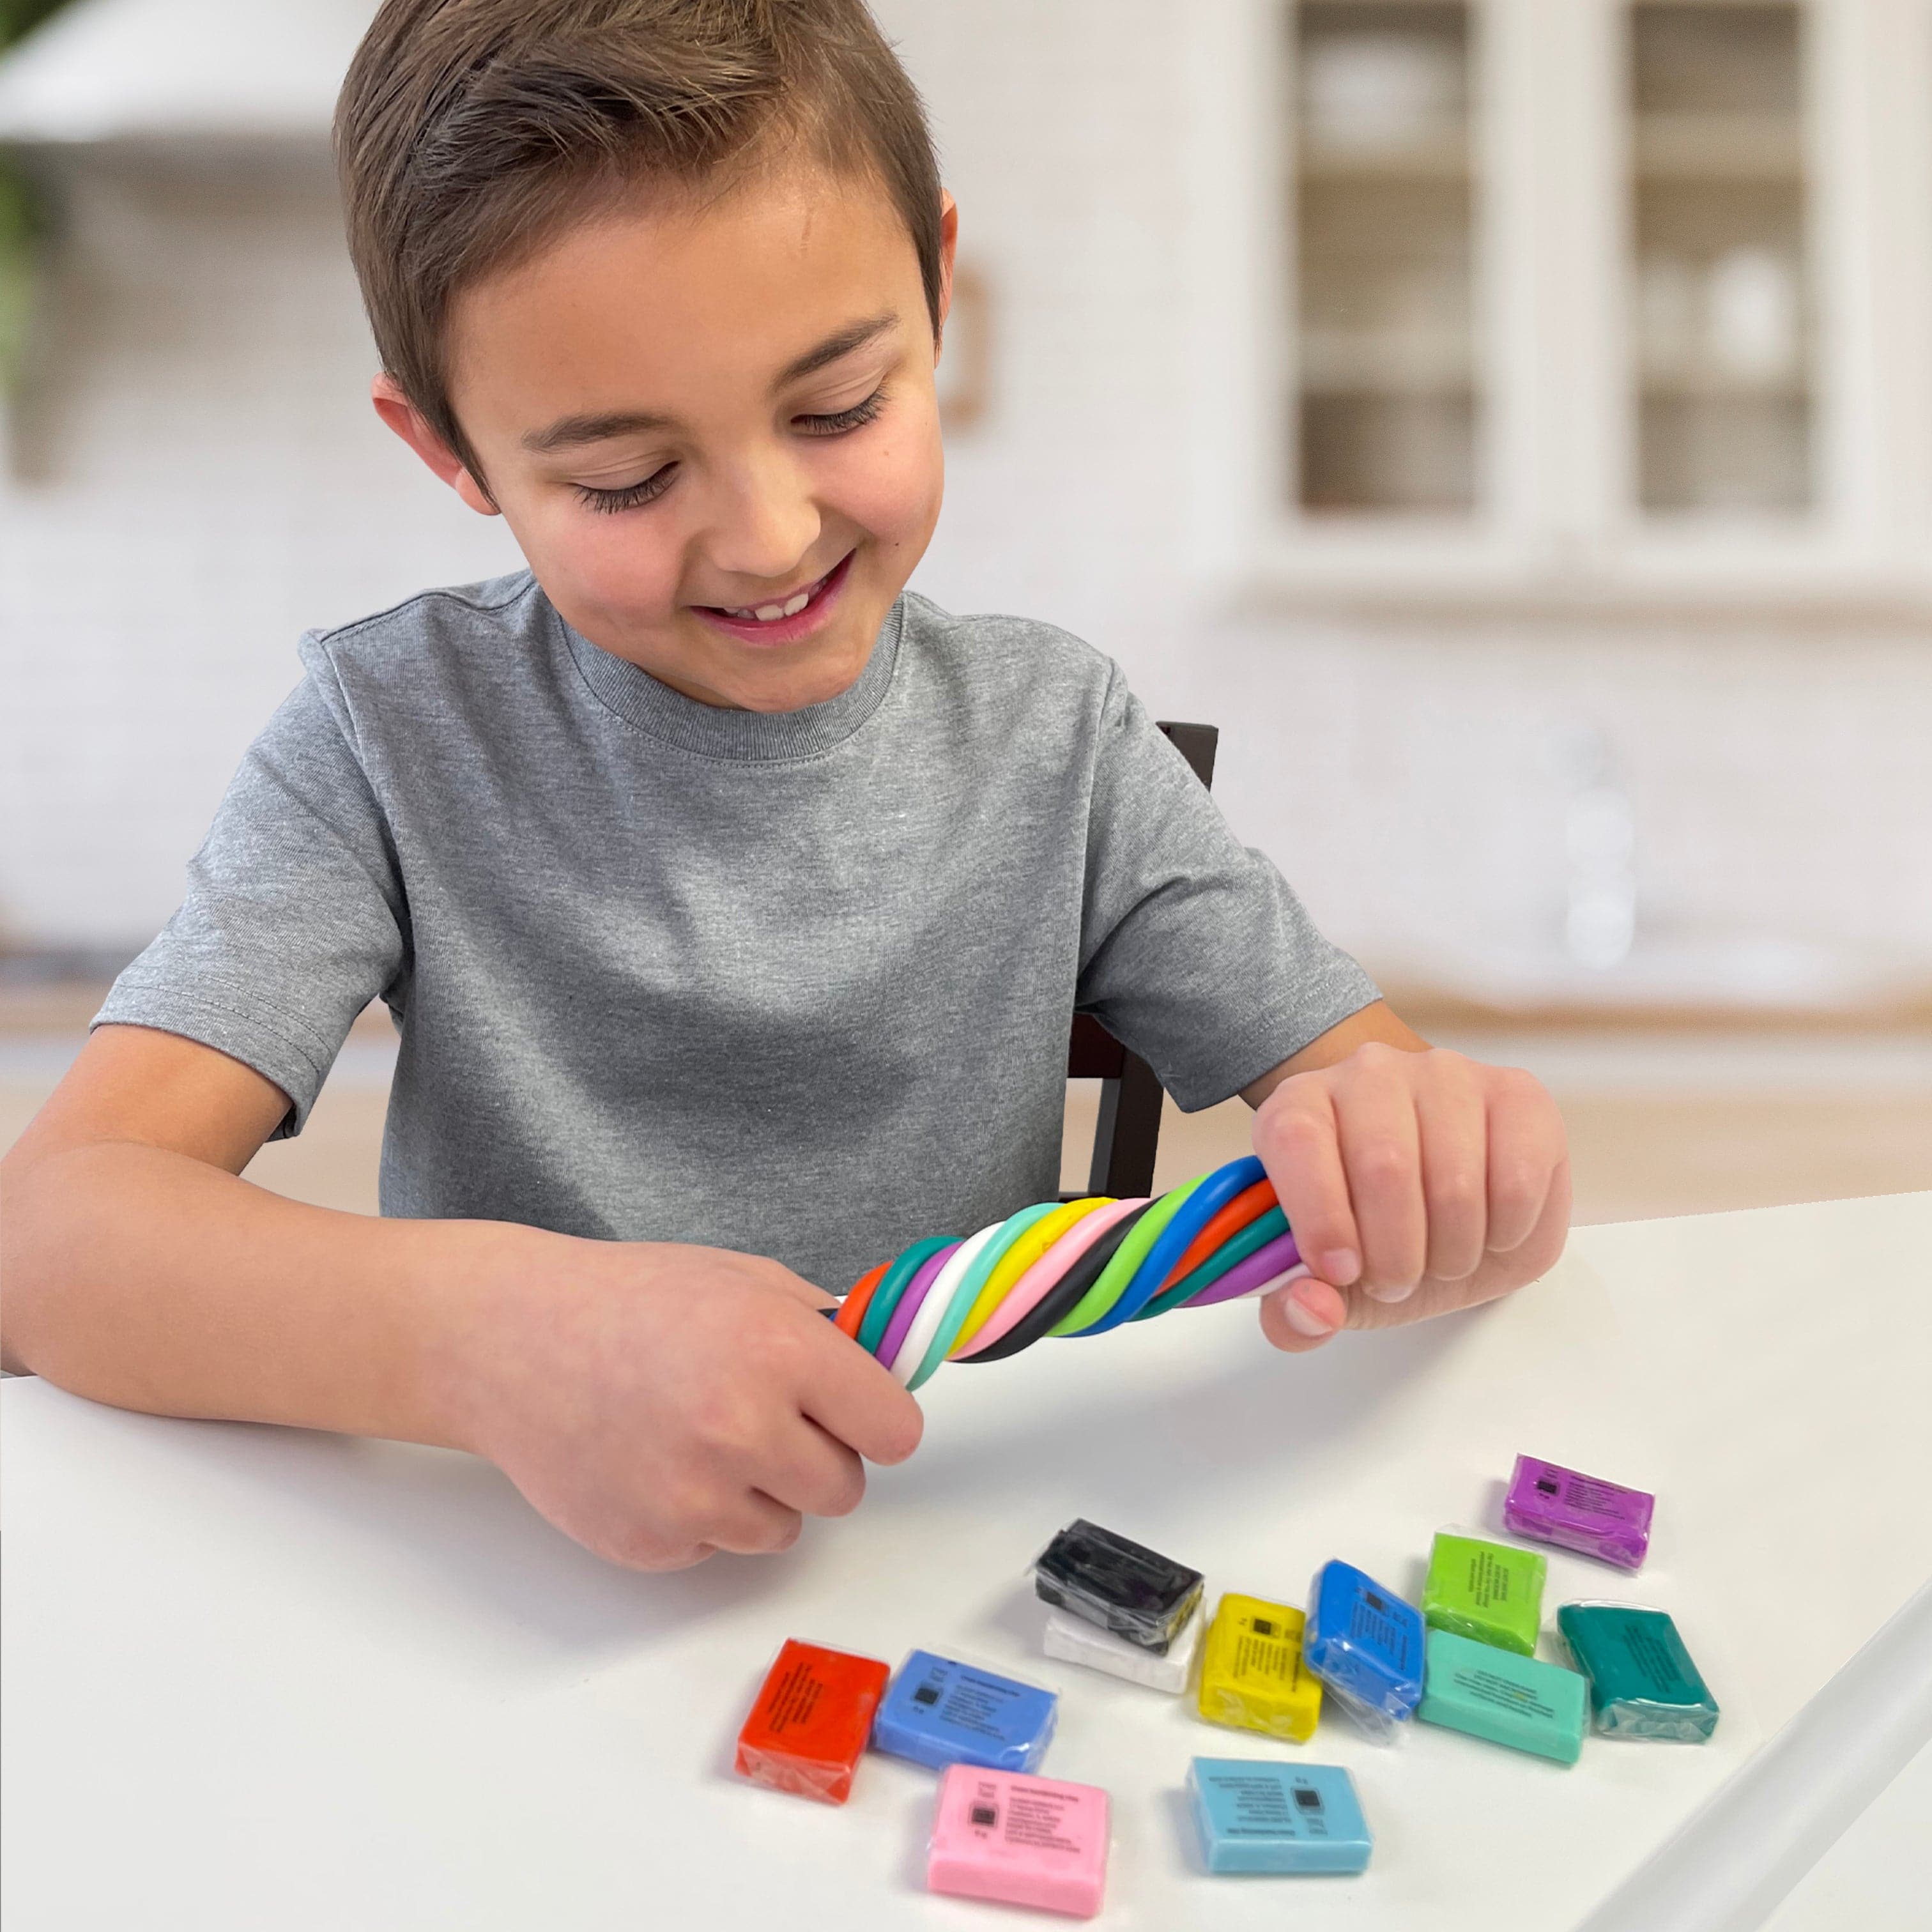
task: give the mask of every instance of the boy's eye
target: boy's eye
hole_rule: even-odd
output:
[[[594,512],[611,514],[643,506],[662,495],[674,477],[678,465],[670,462],[636,484],[613,490],[582,484],[573,486],[581,502]]]
[[[823,414],[803,414],[791,418],[794,426],[809,435],[830,436],[842,434],[865,426],[878,418],[884,404],[883,386],[858,404],[840,412]]]

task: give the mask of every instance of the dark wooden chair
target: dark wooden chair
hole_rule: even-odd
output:
[[[1088,1015],[1077,1013],[1073,1016],[1068,1055],[1068,1078],[1099,1079],[1102,1093],[1086,1193],[1124,1198],[1152,1192],[1164,1093],[1153,1070]],[[1210,788],[1219,737],[1217,727],[1163,722],[1160,727],[1181,753],[1204,785]]]

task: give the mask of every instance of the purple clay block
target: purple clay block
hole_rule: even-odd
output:
[[[1519,1455],[1503,1509],[1505,1526],[1516,1535],[1583,1553],[1632,1571],[1640,1568],[1647,1552],[1654,1499],[1652,1495],[1588,1476],[1546,1461]]]

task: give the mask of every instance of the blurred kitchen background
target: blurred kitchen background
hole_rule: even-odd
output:
[[[950,507],[916,585],[946,604],[1051,618],[1117,656],[1157,715],[1219,724],[1222,803],[1426,1034],[1542,1073],[1570,1120],[1582,1220],[1932,1186],[1932,0],[880,0],[877,9],[927,96],[962,220],[962,308],[947,357]],[[334,93],[372,0],[0,0],[0,1145],[12,1138],[70,1057],[106,980],[159,926],[240,752],[296,676],[296,634],[518,564],[502,529],[466,513],[380,429],[364,400],[374,359],[341,244],[326,140]],[[304,1140],[264,1150],[257,1178],[310,1198],[370,1208],[391,1046],[386,1019],[364,1016]],[[1178,1177],[1242,1143],[1240,1105],[1168,1124],[1163,1173]],[[1092,1106],[1070,1094],[1070,1172]]]

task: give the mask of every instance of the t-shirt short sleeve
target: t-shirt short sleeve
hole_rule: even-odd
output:
[[[392,841],[351,742],[348,714],[324,652],[305,647],[309,674],[280,706],[246,755],[189,870],[185,899],[157,938],[120,976],[92,1024],[129,1024],[167,1030],[211,1046],[253,1067],[287,1094],[291,1108],[273,1138],[298,1133],[356,1016],[373,998],[394,989],[406,960],[406,913]]]
[[[1322,937],[1273,862],[1238,842],[1210,794],[1114,671],[1102,704],[1091,807],[1077,1003],[1149,1064],[1180,1106],[1190,1112],[1227,1099],[1380,995],[1374,982],[1349,955]]]

